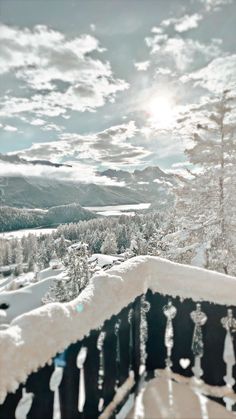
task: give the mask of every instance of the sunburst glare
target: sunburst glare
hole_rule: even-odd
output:
[[[148,104],[147,105],[147,109],[148,115],[149,115],[152,122],[157,126],[162,129],[165,129],[170,128],[174,121],[176,112],[175,109],[175,104],[173,99],[170,95],[166,95],[162,93],[162,94],[152,96]]]

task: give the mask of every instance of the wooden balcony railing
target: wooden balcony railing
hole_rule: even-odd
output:
[[[232,285],[232,294],[235,286],[232,278],[198,269],[181,266],[181,272],[191,273],[197,277],[201,287],[202,299],[196,299],[195,278],[190,290],[179,290],[180,296],[176,296],[176,284],[173,282],[173,293],[163,294],[164,280],[156,286],[163,292],[158,293],[153,285],[154,278],[149,267],[147,271],[147,279],[143,278],[145,293],[140,293],[140,283],[133,292],[135,298],[117,314],[112,316],[82,339],[67,346],[64,351],[54,356],[51,365],[46,365],[29,374],[25,382],[21,382],[15,393],[8,393],[0,407],[0,419],[43,419],[75,419],[83,418],[87,419],[115,417],[116,413],[121,409],[130,394],[134,394],[138,391],[140,380],[153,378],[158,370],[165,370],[186,377],[193,377],[201,391],[210,392],[210,396],[226,406],[227,410],[235,410],[236,406],[235,392],[236,388],[236,344],[235,340],[236,330],[236,307],[227,303],[232,302],[230,295],[224,305],[219,296],[220,279],[228,286]],[[130,297],[131,271],[137,268],[137,262],[144,263],[141,258],[130,267],[113,269],[107,275],[117,275],[119,269],[124,281],[120,283],[123,292],[127,286],[128,300]],[[211,283],[215,283],[216,302],[207,301],[207,297],[214,294],[208,284],[201,283],[201,275],[206,275]],[[0,349],[4,350],[3,342],[6,343],[5,350],[9,349],[4,337],[5,330],[0,337]],[[87,304],[87,311],[96,313],[92,299]],[[165,261],[163,265],[170,268],[166,277],[168,290],[169,275],[173,265]],[[185,297],[192,293],[194,298]],[[53,338],[53,324],[50,338]],[[109,309],[112,313],[112,300]],[[203,293],[205,285],[206,299]],[[103,285],[99,278],[99,286]],[[109,299],[109,285],[107,296]],[[74,327],[78,327],[75,320]],[[177,284],[181,281],[177,278]],[[143,275],[145,270],[141,269]]]

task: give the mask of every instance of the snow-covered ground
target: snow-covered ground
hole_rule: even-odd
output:
[[[0,281],[0,304],[6,304],[10,306],[6,311],[6,317],[0,317],[0,323],[10,323],[15,317],[42,306],[42,297],[45,295],[53,281],[65,276],[65,270],[60,262],[58,260],[55,266],[51,266],[41,271],[36,274],[32,272],[25,273],[17,277],[11,276]],[[97,266],[102,269],[122,262],[122,257],[99,254],[94,254],[88,259],[92,262],[96,262]]]
[[[37,282],[36,276],[34,272],[28,272],[23,274],[22,274],[17,277],[11,276],[1,281],[0,282],[0,293],[3,291],[13,291],[31,284],[31,283],[36,282]]]
[[[17,230],[9,232],[0,233],[0,239],[11,239],[16,238],[20,239],[25,236],[28,236],[29,234],[33,234],[37,236],[39,236],[42,234],[46,235],[51,234],[57,229],[55,228],[34,228],[30,229],[27,229]]]
[[[0,316],[0,324],[5,323],[9,324],[14,318],[20,315],[28,312],[38,307],[42,306],[42,298],[46,293],[55,278],[51,277],[43,280],[37,283],[30,285],[18,290],[14,291],[5,291],[0,294],[0,307],[2,304],[6,304],[10,307],[6,311],[6,317],[2,318],[2,320]]]
[[[52,267],[51,266],[37,273],[37,279],[40,280],[50,277],[54,277],[59,275],[63,273],[63,267],[64,266],[60,265],[56,269]]]
[[[4,290],[7,285],[8,287],[8,285],[13,279],[13,277],[12,276],[8,276],[7,278],[0,279],[0,292]]]
[[[93,254],[89,259],[90,262],[97,262],[98,267],[103,268],[107,266],[110,266],[116,263],[120,263],[122,261],[122,257],[108,255],[100,254]]]
[[[54,280],[58,279],[62,276],[64,276],[64,271],[61,269],[53,269],[50,267],[38,273],[37,278],[37,282],[25,286],[25,282],[23,288],[18,289],[14,291],[10,290],[7,292],[6,287],[11,285],[13,281],[17,282],[17,280],[21,282],[25,280],[26,284],[29,283],[32,278],[32,273],[25,274],[17,278],[12,278],[4,281],[5,288],[0,293],[0,306],[4,304],[9,306],[6,311],[6,316],[2,317],[2,319],[0,315],[0,325],[4,323],[9,323],[16,317],[20,315],[28,312],[42,306],[42,299],[49,289]]]
[[[0,330],[0,402],[4,400],[7,392],[16,390],[20,382],[24,381],[31,372],[50,361],[55,354],[62,351],[72,343],[83,339],[91,330],[99,327],[113,315],[117,314],[126,306],[138,296],[150,289],[154,292],[187,298],[191,298],[195,301],[202,300],[227,305],[235,305],[236,285],[236,279],[230,276],[205,270],[200,268],[177,264],[157,257],[141,256],[129,260],[104,272],[95,275],[90,284],[76,299],[68,303],[51,303],[24,314],[14,319],[9,327],[5,330]],[[50,336],[50,339],[45,339],[44,336]],[[39,282],[39,286],[43,283]]]

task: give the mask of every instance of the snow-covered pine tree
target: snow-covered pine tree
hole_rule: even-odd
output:
[[[42,300],[43,303],[56,302],[65,302],[70,301],[78,296],[82,291],[88,284],[93,272],[95,271],[94,262],[90,264],[88,255],[87,244],[81,242],[80,245],[74,249],[70,248],[67,255],[64,260],[64,264],[66,269],[66,276],[59,280],[55,279],[48,292]]]
[[[13,262],[13,255],[12,246],[10,241],[7,241],[5,247],[5,257],[4,264],[7,265],[11,265]]]
[[[18,240],[16,245],[15,252],[15,261],[16,265],[15,270],[15,275],[19,275],[23,273],[23,250],[21,244],[22,243]]]
[[[193,146],[185,151],[191,164],[200,170],[192,174],[192,178],[186,181],[178,191],[178,196],[176,208],[176,221],[180,229],[189,230],[188,244],[196,244],[200,249],[204,247],[205,251],[204,265],[208,268],[232,274],[236,274],[236,245],[235,240],[236,226],[233,215],[236,207],[236,184],[235,177],[236,147],[235,131],[236,125],[236,115],[233,110],[232,104],[235,100],[230,91],[226,90],[221,96],[214,99],[210,104],[205,107],[203,114],[204,118],[203,122],[197,124],[193,137]]]
[[[65,256],[67,247],[66,244],[64,235],[62,234],[60,238],[57,240],[56,245],[56,253],[59,259],[61,259]]]
[[[125,225],[121,226],[118,226],[117,230],[117,245],[120,252],[124,252],[130,245],[130,241],[128,235],[127,226]]]
[[[107,231],[106,234],[104,241],[101,247],[101,252],[104,254],[109,254],[114,255],[112,254],[117,254],[118,251],[116,238],[115,234],[111,231]]]
[[[132,235],[131,238],[130,250],[133,254],[133,256],[143,255],[147,254],[147,242],[143,236],[142,232],[137,229]]]
[[[49,289],[49,290],[42,299],[42,302],[45,304],[53,302],[65,302],[70,300],[67,300],[67,296],[65,290],[65,280],[63,279],[55,279]]]
[[[53,254],[55,250],[54,241],[52,236],[50,235],[45,236],[47,237],[40,237],[38,243],[37,255],[36,259],[36,263],[40,270],[48,267]]]
[[[0,240],[0,266],[3,266],[4,264],[4,259],[5,247],[4,243],[5,244],[3,240]]]
[[[25,251],[28,264],[28,271],[36,271],[37,269],[37,254],[38,242],[36,236],[32,234],[31,234],[26,238],[28,239],[24,244]]]
[[[78,296],[83,289],[87,286],[91,277],[91,271],[89,265],[89,260],[88,253],[87,244],[81,242],[80,246],[75,249],[71,248],[68,252],[68,254],[64,261],[68,278],[66,280],[64,285],[65,287],[66,301],[69,301]]]
[[[93,253],[99,253],[101,252],[101,248],[103,241],[103,240],[100,233],[96,230],[95,232],[91,232],[91,248]]]
[[[43,270],[44,268],[48,266],[48,261],[46,255],[46,250],[44,241],[40,240],[42,241],[39,241],[37,251],[36,259],[36,263],[38,267],[39,270]]]

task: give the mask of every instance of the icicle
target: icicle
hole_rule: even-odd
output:
[[[140,302],[141,302],[140,307],[141,307],[140,320],[140,360],[139,375],[141,376],[146,370],[146,360],[147,356],[146,349],[146,345],[148,337],[148,332],[147,313],[149,312],[150,308],[151,307],[149,302],[147,300],[146,302],[146,297],[147,296],[143,295]]]
[[[130,326],[129,327],[129,373],[132,369],[132,364],[133,358],[132,360],[133,350],[133,326],[132,328],[133,322],[133,317],[134,311],[132,307],[129,311],[128,316],[128,322]]]
[[[177,405],[174,400],[173,382],[171,369],[169,367],[166,372],[167,398],[168,406],[166,403],[166,408],[168,412],[168,418],[178,418],[179,416]]]
[[[56,356],[54,359],[54,364],[55,368],[54,371],[51,376],[49,384],[50,390],[54,392],[53,414],[53,419],[61,419],[60,405],[59,392],[59,387],[63,378],[64,368],[66,364],[65,358],[66,354],[66,350]]]
[[[196,395],[199,401],[199,403],[201,414],[201,419],[209,419],[208,410],[208,398],[202,394],[201,393],[200,391],[196,390],[194,390],[194,392]]]
[[[104,360],[104,353],[103,349],[104,341],[106,336],[106,332],[102,331],[101,331],[98,337],[97,344],[97,348],[99,351],[99,362],[98,381],[98,389],[101,395],[102,393],[104,381],[105,372],[104,367],[105,369]],[[101,412],[103,408],[104,404],[104,399],[101,397],[100,396],[98,407],[98,411]]]
[[[163,308],[163,312],[167,319],[165,333],[165,345],[167,349],[166,367],[169,369],[172,367],[172,363],[171,358],[172,350],[174,343],[174,333],[172,320],[175,318],[177,311],[176,307],[173,305],[171,300],[169,300],[167,304]]]
[[[15,419],[26,419],[29,412],[31,408],[33,402],[34,394],[32,393],[27,393],[25,388],[23,388],[22,391],[22,397],[19,402],[16,408],[15,413]]]
[[[233,407],[235,403],[235,399],[234,401],[233,399],[228,397],[224,397],[223,399],[225,403],[226,407],[226,410],[231,411],[233,410]]]
[[[201,311],[201,304],[197,302],[196,307],[196,311],[191,311],[190,316],[195,325],[194,328],[192,343],[192,351],[194,355],[195,359],[194,360],[194,366],[192,369],[194,375],[198,380],[203,375],[203,371],[201,367],[201,359],[204,353],[204,346],[202,332],[202,326],[206,323],[207,319],[207,317],[205,313]]]
[[[234,350],[232,333],[236,331],[236,320],[233,316],[233,314],[232,309],[228,309],[227,313],[227,317],[222,317],[221,322],[222,326],[226,329],[226,333],[224,345],[223,359],[226,365],[226,376],[224,376],[224,380],[226,384],[229,388],[232,388],[235,383],[235,381],[233,377],[233,368],[236,362]]]
[[[53,414],[53,419],[61,419],[60,407],[59,394],[59,387],[61,383],[63,376],[63,368],[58,366],[57,367],[55,362],[55,368],[52,374],[50,379],[49,386],[50,390],[54,392]]]
[[[119,318],[118,320],[115,324],[115,328],[116,344],[116,377],[115,390],[117,390],[119,386],[119,380],[120,362],[120,342],[119,333],[121,321]]]
[[[169,376],[167,380],[168,384],[168,400],[170,411],[174,412],[173,411],[174,402],[173,393],[173,383],[171,378]]]
[[[79,391],[78,400],[78,411],[82,413],[83,411],[86,399],[85,383],[84,372],[84,363],[86,359],[87,355],[87,347],[81,347],[81,348],[77,356],[76,363],[78,369],[80,369]]]

